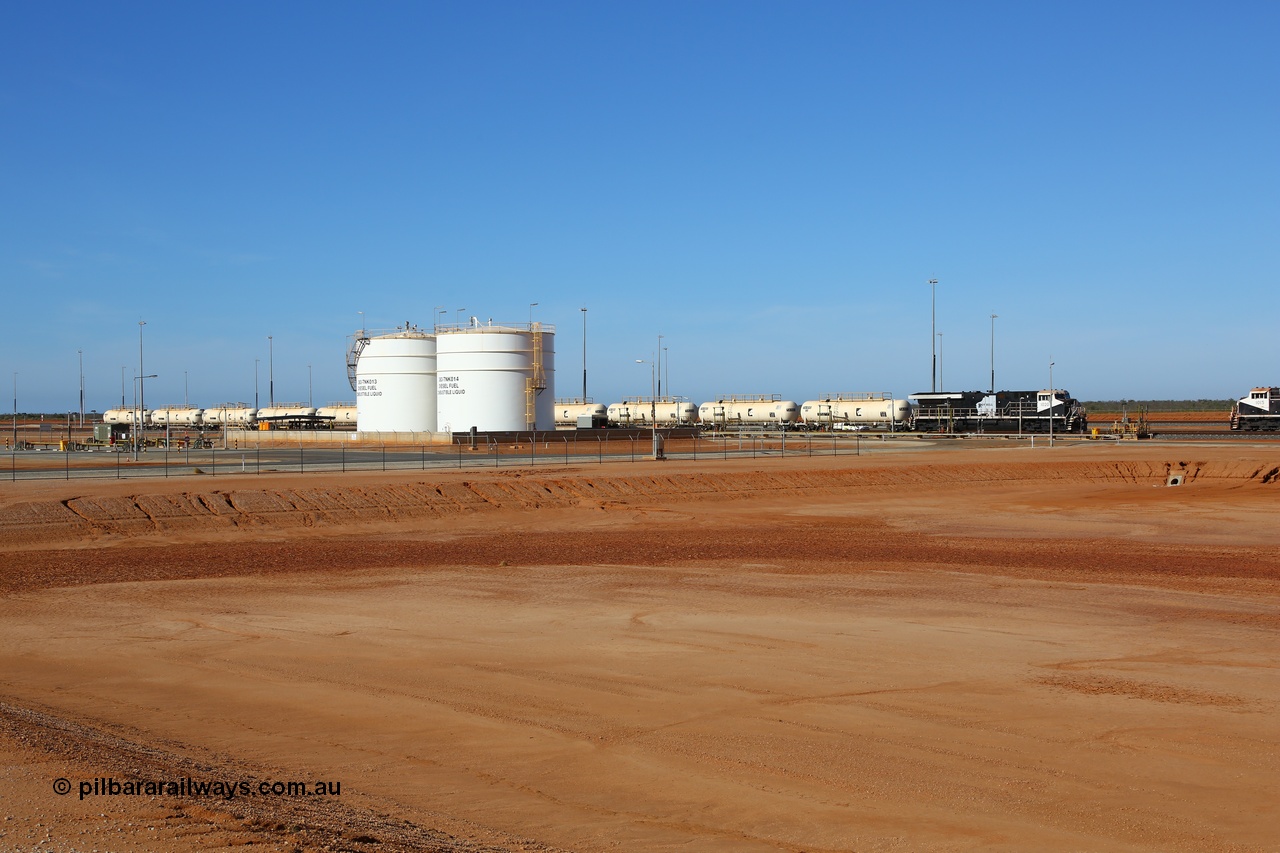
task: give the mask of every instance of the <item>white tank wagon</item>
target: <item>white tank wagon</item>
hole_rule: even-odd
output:
[[[137,414],[137,410],[130,408],[114,408],[106,410],[103,414],[103,422],[107,424],[126,424],[131,425],[135,423],[135,417]],[[148,421],[150,414],[149,410],[144,410],[141,415],[144,426]]]
[[[786,428],[799,422],[800,406],[794,401],[781,399],[779,395],[767,395],[744,396],[732,395],[702,404],[698,410],[699,419],[707,426],[774,426]]]
[[[330,421],[333,426],[356,426],[358,417],[357,404],[353,402],[333,402],[324,406],[318,407],[316,411],[317,419]]]
[[[203,420],[205,424],[223,426],[244,426],[253,424],[256,420],[258,410],[244,403],[228,403],[220,404],[214,407],[204,409]]]
[[[504,432],[554,429],[556,419],[554,389],[554,326],[542,323],[495,325],[482,325],[473,317],[467,326],[439,328],[437,342],[437,430],[443,432],[466,432],[473,427],[482,432]]]
[[[635,425],[647,426],[654,420],[658,426],[667,425],[673,426],[692,424],[698,420],[699,412],[698,407],[692,402],[670,398],[659,398],[655,400],[645,397],[625,399],[608,407],[607,416],[609,421],[622,426]]]
[[[353,388],[356,393],[356,430],[363,433],[397,432],[406,433],[435,432],[437,416],[437,337],[406,324],[405,328],[389,333],[356,340],[350,351],[354,359]]]
[[[894,398],[887,393],[825,395],[822,399],[806,401],[801,405],[801,421],[812,428],[831,427],[842,424],[869,426],[907,427],[911,421],[911,406],[908,400]]]
[[[608,411],[606,405],[589,402],[584,402],[580,399],[571,399],[569,400],[556,400],[555,405],[554,419],[556,427],[576,427],[581,417],[590,417],[594,422],[607,418]]]
[[[280,403],[258,409],[257,416],[257,421],[314,419],[317,413],[317,408],[301,403]]]
[[[152,410],[149,421],[153,424],[163,426],[201,426],[204,422],[204,409],[188,406],[170,406]]]

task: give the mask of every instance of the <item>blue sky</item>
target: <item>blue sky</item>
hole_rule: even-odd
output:
[[[255,358],[264,402],[270,361],[277,400],[306,400],[325,401],[355,399],[344,374],[345,339],[359,326],[432,325],[438,307],[499,321],[537,320],[557,325],[557,396],[581,394],[582,311],[587,306],[589,392],[599,403],[650,391],[649,359],[663,334],[670,391],[701,402],[721,394],[776,393],[799,402],[829,392],[928,391],[931,380],[931,278],[935,278],[942,381],[949,390],[987,387],[994,312],[997,386],[1036,389],[1053,380],[1083,399],[1237,397],[1254,385],[1280,383],[1280,337],[1275,330],[1280,244],[1280,3],[795,2],[567,3],[8,3],[0,33],[0,287],[5,325],[0,378],[17,372],[19,410],[67,411],[78,407],[78,353],[83,350],[87,410],[115,406],[138,366],[138,320],[144,320],[148,404],[253,400]]]

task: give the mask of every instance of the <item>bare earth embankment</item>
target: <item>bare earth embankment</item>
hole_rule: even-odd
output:
[[[1280,449],[1247,445],[1178,447],[1151,445],[968,449],[946,442],[855,457],[595,466],[550,470],[2,484],[0,515],[0,851],[53,850],[468,850],[1276,850],[1280,843],[1280,523]],[[338,795],[273,794],[272,783],[340,783]]]

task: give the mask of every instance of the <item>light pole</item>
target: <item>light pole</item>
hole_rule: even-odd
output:
[[[656,352],[657,364],[656,368],[657,380],[656,390],[657,396],[661,396],[662,386],[662,354],[663,350],[662,343],[664,336],[660,334],[658,336],[658,346]]]
[[[653,359],[648,360],[636,359],[636,363],[648,363],[651,368],[651,425],[653,456],[656,460],[659,456],[659,452],[658,437],[656,429],[656,370],[655,363]]]
[[[308,405],[309,407],[313,405],[312,365],[308,363]]]
[[[16,452],[17,446],[17,380],[18,374],[15,370],[13,374],[13,440],[12,447]]]
[[[943,377],[942,367],[943,365],[942,357],[943,345],[943,333],[937,333],[938,345],[938,353],[937,357],[938,361],[938,380],[944,391],[945,389],[945,381]]]
[[[667,392],[670,396],[669,379],[669,363],[668,348],[664,347],[663,350],[663,363],[667,373]]]
[[[273,339],[271,335],[268,335],[269,349],[269,406],[274,407],[274,391],[273,368]]]
[[[1053,413],[1056,401],[1056,397],[1053,386],[1053,372],[1054,362],[1051,360],[1049,364],[1049,372],[1050,398],[1049,402],[1050,406],[1049,411],[1049,446],[1053,447]]]
[[[122,411],[125,409],[126,403],[126,366],[122,366],[122,379],[121,390],[122,394],[120,407]]]
[[[357,312],[361,319],[361,336],[362,338],[366,337],[365,312],[361,311]]]
[[[135,401],[140,397],[140,405],[137,411],[138,418],[135,422],[135,433],[145,430],[145,382],[140,382],[140,389],[135,388]],[[145,372],[143,366],[143,329],[146,324],[145,320],[139,320],[139,366],[138,377],[142,377]],[[137,451],[137,436],[135,436],[135,460]]]
[[[467,310],[465,307],[456,309],[457,317],[456,325],[461,329],[461,313]]]
[[[587,307],[581,308],[583,323],[583,388],[582,395],[584,405],[587,401]]]
[[[936,345],[936,339],[932,336],[936,335],[936,289],[937,279],[931,279],[927,282],[931,287],[931,308],[932,312],[931,339],[931,345]],[[933,364],[931,380],[931,392],[937,392],[937,353],[935,347],[933,351]]]
[[[259,368],[260,358],[255,358],[254,363],[254,387],[255,391],[254,396],[254,405],[255,413],[259,406]]]
[[[134,377],[135,412],[134,433],[134,447],[133,460],[137,461],[139,449],[139,436],[145,414],[145,405],[139,408],[139,397],[145,398],[145,378],[157,378],[157,374],[143,376],[141,375]]]
[[[529,303],[529,327],[531,331],[533,326],[532,316],[533,308],[539,305],[539,302]]]
[[[83,350],[78,348],[79,366],[79,426],[83,428],[84,412],[84,384],[83,361]]]
[[[188,380],[188,371],[184,370],[184,407],[189,407]]]
[[[441,306],[435,306],[436,317],[435,321],[438,332],[440,326],[444,324],[442,322],[439,318],[447,315],[447,309]]]
[[[990,315],[991,323],[991,369],[990,392],[994,394],[995,381],[994,380],[994,321],[999,316],[993,313]]]

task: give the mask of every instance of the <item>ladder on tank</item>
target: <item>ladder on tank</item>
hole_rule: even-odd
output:
[[[527,428],[531,430],[536,429],[536,398],[546,387],[545,373],[543,365],[543,336],[540,323],[531,324],[532,352],[530,376],[526,380],[526,420]]]

